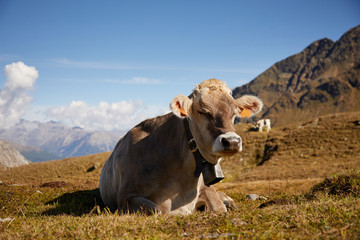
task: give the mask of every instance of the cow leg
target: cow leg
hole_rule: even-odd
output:
[[[226,212],[227,210],[225,205],[219,197],[214,187],[210,186],[211,187],[208,187],[204,185],[200,190],[200,194],[198,200],[196,204],[196,209],[199,210],[203,210],[207,212]]]
[[[150,200],[143,197],[137,196],[133,196],[135,197],[132,197],[128,200],[125,208],[123,207],[119,210],[124,210],[129,212],[130,213],[143,213],[141,214],[151,215],[157,213],[161,213],[161,212],[158,207],[159,206]]]
[[[196,210],[209,212],[208,211],[226,212],[227,210],[231,210],[238,209],[238,207],[234,200],[222,192],[217,192],[214,187],[210,186],[210,187],[203,186],[200,192],[200,194],[198,200],[196,204]]]
[[[271,129],[270,125],[267,125],[267,131],[268,133]]]

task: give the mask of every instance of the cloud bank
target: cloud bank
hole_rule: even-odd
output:
[[[0,90],[0,129],[7,129],[18,123],[20,119],[25,118],[30,116],[31,120],[38,120],[42,121],[49,120],[54,120],[70,126],[78,126],[90,131],[98,131],[104,130],[108,131],[117,130],[125,130],[129,129],[146,118],[153,117],[168,112],[168,108],[163,106],[149,106],[145,104],[140,100],[134,100],[115,102],[116,103],[101,102],[96,105],[91,105],[84,101],[73,101],[69,104],[64,106],[46,108],[42,108],[38,106],[31,106],[32,98],[29,93],[34,87],[39,74],[35,67],[26,65],[22,62],[15,62],[5,66],[4,73],[6,77],[5,82]],[[159,81],[151,79],[135,77],[133,79],[121,83],[128,84],[159,84]]]
[[[26,65],[22,62],[17,62],[5,66],[4,71],[6,78],[5,83],[3,87],[0,91],[0,128],[8,128],[16,124],[24,115],[29,108],[32,101],[32,97],[28,93],[29,90],[33,89],[36,81],[39,76],[38,72],[35,67]]]
[[[69,105],[65,106],[48,109],[47,115],[51,118],[71,126],[78,126],[91,131],[101,130],[110,131],[116,129],[126,130],[145,119],[150,117],[154,117],[159,114],[163,114],[167,111],[163,108],[151,107],[146,106],[141,100],[133,101],[122,101],[114,103],[101,102],[96,106],[92,106],[83,101],[72,101]]]

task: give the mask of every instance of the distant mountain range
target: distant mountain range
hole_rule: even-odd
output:
[[[233,90],[234,97],[238,97],[245,94],[251,94],[259,96],[264,101],[264,111],[256,118],[270,118],[274,126],[279,126],[289,124],[295,122],[308,120],[320,115],[332,113],[355,111],[360,111],[360,25],[345,33],[338,41],[334,42],[326,38],[314,42],[301,52],[276,63],[249,83]]]
[[[114,133],[112,132],[88,132],[81,128],[77,127],[69,128],[57,122],[51,121],[46,123],[42,123],[38,121],[33,121],[21,120],[19,123],[8,129],[0,129],[0,139],[15,143],[13,145],[20,153],[33,162],[52,160],[93,154],[101,152],[112,151],[115,145],[121,136],[121,132]]]
[[[31,146],[26,146],[11,142],[6,142],[13,147],[28,160],[29,160],[32,162],[42,162],[52,160],[56,160],[61,158],[57,155],[46,151],[41,149],[42,148]]]

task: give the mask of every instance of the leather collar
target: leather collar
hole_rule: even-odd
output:
[[[206,161],[204,157],[201,154],[196,143],[195,139],[192,135],[187,118],[185,118],[183,122],[184,122],[185,132],[186,132],[186,136],[188,143],[188,145],[195,159],[196,167],[194,174],[194,177],[198,179],[203,169],[203,165]]]

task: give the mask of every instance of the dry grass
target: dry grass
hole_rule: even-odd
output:
[[[283,180],[323,178],[342,170],[351,169],[359,167],[360,159],[360,112],[347,113],[323,116],[308,122],[298,124],[277,129],[273,129],[269,133],[249,132],[250,125],[246,128],[243,126],[238,126],[238,131],[243,139],[243,152],[228,159],[224,159],[222,163],[227,179],[232,182],[245,182],[263,180]]]
[[[10,183],[40,185],[47,182],[58,181],[62,181],[77,186],[91,186],[95,187],[98,186],[98,181],[102,167],[110,154],[110,152],[92,155],[65,159],[39,163],[33,163],[8,170],[0,169],[0,180],[5,181]],[[87,171],[94,166],[98,166],[92,171]]]
[[[188,216],[171,216],[157,215],[149,217],[138,215],[122,215],[109,213],[103,206],[99,195],[98,184],[101,169],[109,153],[88,156],[41,163],[36,163],[8,170],[4,169],[0,170],[0,211],[0,219],[11,218],[11,221],[0,222],[0,239],[142,239],[188,239],[211,238],[248,239],[360,239],[360,199],[358,193],[360,186],[360,112],[325,116],[309,122],[273,130],[269,133],[250,132],[251,125],[236,126],[244,141],[244,152],[236,156],[223,160],[222,165],[226,178],[222,183],[216,184],[216,188],[230,195],[239,204],[239,209],[225,214],[208,214],[199,212]],[[249,201],[244,198],[246,193],[256,193],[265,196],[268,200]],[[44,183],[58,181],[43,187]],[[100,166],[90,171],[93,166]]]
[[[223,214],[208,214],[199,212],[188,216],[155,215],[150,217],[141,215],[122,215],[110,213],[104,209],[96,206],[97,193],[93,191],[79,191],[69,188],[58,189],[21,186],[9,186],[1,185],[0,201],[5,201],[0,212],[0,217],[9,216],[13,219],[9,222],[0,223],[0,239],[97,239],[197,239],[204,238],[257,239],[354,239],[360,237],[360,231],[358,227],[360,223],[360,198],[350,195],[330,196],[325,193],[318,193],[315,198],[309,198],[305,195],[272,194],[268,196],[271,200],[252,201],[246,200],[243,194],[231,194],[239,205],[239,209]]]

